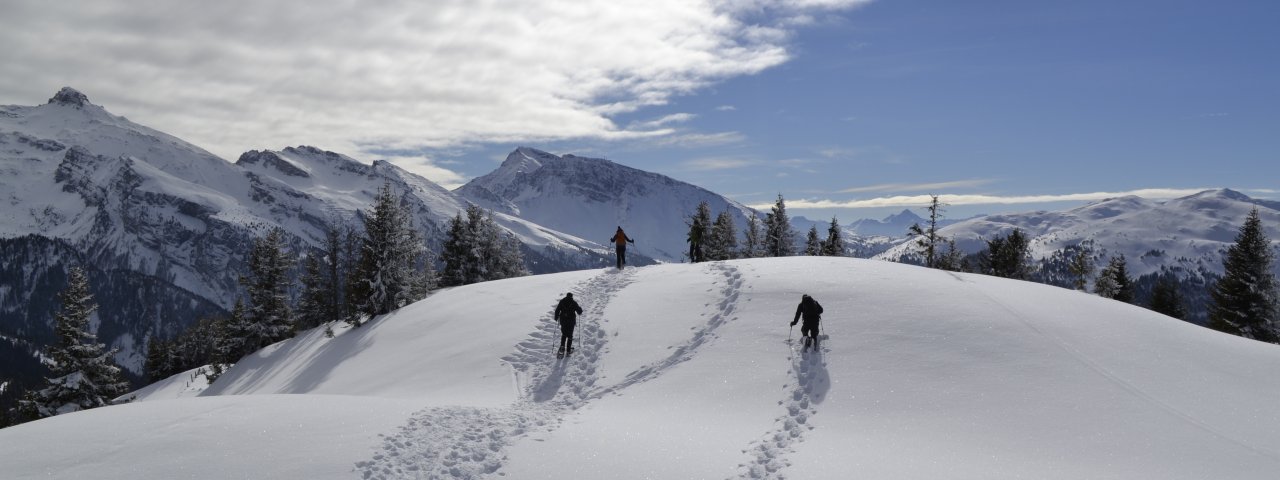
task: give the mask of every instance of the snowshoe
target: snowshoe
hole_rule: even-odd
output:
[[[566,350],[562,348],[557,350],[556,354],[556,358],[559,359],[563,358],[566,354]]]

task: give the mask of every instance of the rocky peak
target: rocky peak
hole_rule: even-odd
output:
[[[86,95],[70,87],[62,87],[48,102],[48,104],[53,104],[80,107],[90,104]]]

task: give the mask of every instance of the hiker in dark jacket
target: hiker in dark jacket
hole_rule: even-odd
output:
[[[811,343],[813,347],[816,351],[818,345],[819,323],[823,309],[820,304],[809,295],[804,294],[800,303],[797,307],[795,315],[790,325],[793,326],[803,317],[803,322],[801,330],[802,337],[804,338],[804,348],[808,349]]]
[[[634,240],[628,237],[620,226],[618,226],[616,233],[609,241],[616,244],[617,266],[618,269],[622,269],[625,264],[625,257],[626,245],[628,242],[634,244]]]
[[[563,355],[567,353],[572,353],[573,349],[572,343],[577,315],[582,313],[582,308],[573,300],[572,293],[566,293],[565,297],[560,300],[555,310],[554,317],[561,327],[562,335],[557,355]]]

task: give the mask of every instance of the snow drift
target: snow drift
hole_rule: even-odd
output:
[[[582,271],[498,281],[451,289],[329,339],[315,330],[250,355],[196,398],[185,388],[155,388],[134,403],[60,416],[0,431],[0,461],[10,478],[228,478],[980,478],[1272,478],[1280,465],[1280,421],[1273,399],[1280,398],[1280,348],[1211,331],[1126,304],[1051,286],[867,260],[798,257]],[[825,306],[824,325],[829,338],[818,353],[800,353],[786,339],[800,293],[809,293]],[[570,290],[583,306],[575,355],[558,362],[550,352],[558,329],[549,318],[556,300]]]

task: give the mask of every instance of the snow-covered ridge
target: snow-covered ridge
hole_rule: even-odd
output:
[[[132,404],[65,415],[0,431],[0,460],[11,478],[58,477],[489,478],[848,478],[851,471],[872,478],[983,478],[1270,479],[1280,463],[1280,416],[1271,404],[1280,393],[1280,348],[1219,333],[1098,296],[1037,284],[874,261],[842,258],[796,257],[580,271],[503,280],[449,289],[355,329],[339,329],[334,339],[312,330],[248,356],[199,397],[185,397],[194,385],[181,377]],[[823,303],[826,340],[820,352],[799,353],[787,326],[803,291]],[[583,305],[575,354],[558,363],[551,352],[558,333],[550,313],[566,291]]]

